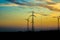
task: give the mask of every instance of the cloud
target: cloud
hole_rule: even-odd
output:
[[[53,5],[57,3],[53,2],[47,2],[47,4],[51,4],[49,5],[53,4]]]
[[[55,5],[45,5],[43,4],[39,6],[46,8],[47,8],[52,11],[59,11],[60,13],[60,3],[56,3]]]
[[[0,6],[18,6],[20,5],[12,4],[0,4]]]
[[[25,0],[20,0],[20,2],[16,2],[16,0],[6,0],[8,1],[16,4],[19,5],[31,6],[36,6],[36,4],[31,2],[23,1]]]
[[[51,0],[46,0],[47,4],[53,4],[53,5],[57,3]]]
[[[52,2],[52,0],[46,0],[44,1]]]
[[[41,8],[42,7],[47,8],[52,11],[59,11],[60,13],[60,3],[57,3],[51,0],[35,0],[38,1],[42,1],[40,2],[44,1],[48,4],[39,4]]]
[[[52,2],[52,0],[35,0],[38,1],[43,1]]]
[[[25,5],[25,3],[17,2],[15,1],[17,0],[7,0],[7,1],[17,4],[21,5]],[[23,2],[24,2],[25,1],[23,1]],[[22,0],[21,0],[21,1],[22,1]]]
[[[14,4],[7,4],[1,5],[0,3],[0,6],[27,6],[25,7],[29,6],[32,7],[33,6],[37,6],[47,8],[52,11],[60,11],[60,3],[55,3],[51,0],[36,0],[32,3],[33,2],[27,2],[24,0],[19,0],[23,2],[22,3],[20,2],[16,2],[16,0],[6,0],[13,3]],[[39,1],[40,2],[44,1],[48,3],[47,4],[39,3],[35,3],[35,1]]]
[[[23,5],[19,5],[12,3],[10,4],[0,4],[0,8],[1,6],[8,7],[17,7],[25,9],[26,8],[33,8],[33,6],[29,6]]]
[[[57,3],[51,0],[35,0],[38,1],[43,2],[43,1],[47,3],[48,4],[55,4]]]

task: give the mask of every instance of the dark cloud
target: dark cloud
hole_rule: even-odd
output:
[[[16,0],[6,0],[10,2],[14,3],[19,5],[26,5],[26,6],[38,6],[38,4],[37,5],[30,2],[28,2],[24,0],[20,0],[21,2],[16,2]],[[21,3],[22,2],[22,3]]]
[[[48,5],[37,3],[36,4],[30,3],[23,3],[26,2],[25,0],[20,0],[24,2],[22,3],[20,2],[16,2],[16,0],[7,0],[7,1],[20,5],[32,6],[40,6],[46,8],[50,9],[48,10],[56,11],[60,11],[60,9],[57,9],[51,6],[47,6],[51,4],[55,5],[57,3],[52,2],[48,2],[47,1]],[[41,1],[42,0],[40,0],[40,1]]]
[[[24,2],[26,2],[28,1],[22,0],[20,1]]]
[[[45,2],[50,5],[55,5],[57,3],[53,2]]]
[[[26,5],[24,3],[16,2],[16,0],[7,0],[7,1],[20,5]],[[23,2],[25,2],[24,0]]]
[[[42,4],[39,6],[46,8],[47,8],[52,11],[60,11],[60,9],[55,8],[52,6],[50,6]]]

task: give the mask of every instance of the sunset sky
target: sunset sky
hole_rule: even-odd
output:
[[[26,20],[25,19],[29,17],[31,14],[33,10],[35,13],[35,17],[36,15],[35,20],[35,26],[34,24],[35,28],[41,29],[39,28],[44,29],[49,28],[47,29],[52,28],[50,29],[54,28],[57,28],[57,18],[52,18],[55,17],[60,16],[60,0],[17,0],[15,1],[21,4],[17,4],[12,1],[13,2],[5,0],[0,0],[0,26],[6,27],[7,25],[8,27],[11,26],[9,27],[14,26],[15,29],[15,27],[20,28],[26,28]],[[30,19],[30,29],[31,27],[31,17]],[[44,16],[40,14],[44,14],[49,16]],[[53,3],[54,3],[54,4],[53,5]],[[52,9],[51,10],[51,8],[52,8]]]

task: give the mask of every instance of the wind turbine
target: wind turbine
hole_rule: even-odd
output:
[[[40,15],[40,19],[41,19],[40,21],[41,21],[41,24],[40,24],[42,28],[42,18],[43,18],[43,16],[50,16],[46,14],[43,14],[43,12],[38,13]],[[36,13],[37,14],[37,13]]]
[[[47,16],[49,15],[45,14],[41,13],[43,14],[39,14],[42,15],[41,19],[42,21],[43,16],[47,18],[44,19],[46,20],[45,23],[45,27],[47,27],[46,30],[48,30],[48,26],[47,23],[48,25],[47,20],[48,20]],[[42,28],[43,26],[43,21],[42,23]]]
[[[33,14],[36,12],[32,11],[32,15],[30,15],[32,18],[32,31],[34,31],[34,17],[37,17]]]
[[[27,22],[27,31],[29,31],[29,18],[25,19]]]
[[[59,26],[60,22],[59,24],[60,18],[60,16],[56,16],[58,17],[54,17],[52,18],[57,18],[57,22],[59,22],[57,24],[58,28],[58,32],[60,30]]]

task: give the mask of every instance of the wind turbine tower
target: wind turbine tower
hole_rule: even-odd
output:
[[[26,19],[27,23],[27,31],[29,31],[29,18]]]
[[[58,17],[54,17],[52,18],[57,18],[58,24],[57,22],[58,26],[58,32],[60,30],[59,23],[60,25],[59,20],[60,22],[60,16],[56,16]]]
[[[32,20],[32,31],[34,31],[34,19],[35,15],[33,14],[36,12],[32,11],[32,16],[31,14]]]

